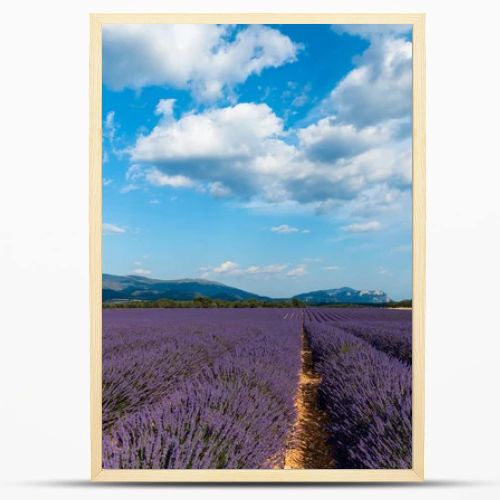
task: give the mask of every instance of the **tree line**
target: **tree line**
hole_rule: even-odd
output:
[[[103,303],[103,308],[110,309],[133,308],[292,308],[300,308],[312,306],[295,298],[284,300],[276,300],[268,301],[255,299],[251,299],[232,301],[202,297],[197,297],[192,300],[175,300],[169,299],[108,301]],[[315,307],[405,307],[412,308],[412,300],[403,300],[382,304],[351,304],[347,303],[329,304],[314,304]]]

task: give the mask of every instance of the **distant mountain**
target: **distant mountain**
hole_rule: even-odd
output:
[[[381,304],[391,302],[391,298],[387,296],[387,294],[380,290],[357,290],[347,287],[343,287],[341,288],[315,291],[300,294],[292,297],[309,304],[333,304],[337,303],[348,304]]]
[[[162,280],[133,275],[122,276],[103,274],[102,291],[103,302],[115,300],[156,300],[160,299],[181,300],[191,300],[200,297],[230,301],[257,299],[265,300],[269,298],[264,297],[222,284],[222,283],[200,279]]]
[[[116,301],[169,299],[174,300],[192,300],[198,297],[203,297],[228,301],[235,301],[252,299],[261,300],[278,300],[255,294],[214,281],[199,279],[162,280],[133,275],[122,276],[103,274],[102,291],[103,302]],[[347,287],[333,289],[321,290],[304,293],[291,297],[310,305],[331,304],[384,304],[392,301],[382,290],[357,290]]]

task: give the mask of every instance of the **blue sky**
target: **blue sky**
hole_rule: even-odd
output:
[[[206,278],[268,296],[283,297],[312,290],[350,286],[360,289],[382,289],[394,299],[411,298],[411,32],[408,26],[328,25],[108,25],[103,29],[103,272],[117,274],[138,274],[162,279]]]

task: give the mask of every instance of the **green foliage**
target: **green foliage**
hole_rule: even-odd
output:
[[[192,300],[179,300],[161,299],[153,301],[143,300],[132,300],[108,301],[103,303],[103,308],[275,308],[306,307],[305,304],[297,299],[285,300],[263,300],[251,299],[235,301],[230,301],[217,299],[213,299],[203,296],[199,296]]]
[[[392,302],[387,305],[387,307],[392,308],[401,307],[408,308],[412,308],[412,300],[410,299],[406,299],[408,300],[394,301]]]
[[[230,301],[210,298],[202,296],[198,296],[192,300],[173,300],[169,299],[149,300],[117,300],[107,301],[103,303],[103,308],[291,308],[289,307],[300,308],[307,307],[308,305],[296,298],[285,300],[280,299],[274,300],[266,300],[250,299],[235,301]],[[403,300],[396,302],[392,302],[385,304],[323,304],[314,304],[315,307],[337,308],[348,307],[387,307],[391,308],[402,307],[412,308],[412,300]]]

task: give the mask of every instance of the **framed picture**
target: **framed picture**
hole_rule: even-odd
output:
[[[424,400],[425,174],[424,14],[92,14],[90,20],[90,256],[92,451],[91,478],[98,481],[250,482],[423,481]]]

